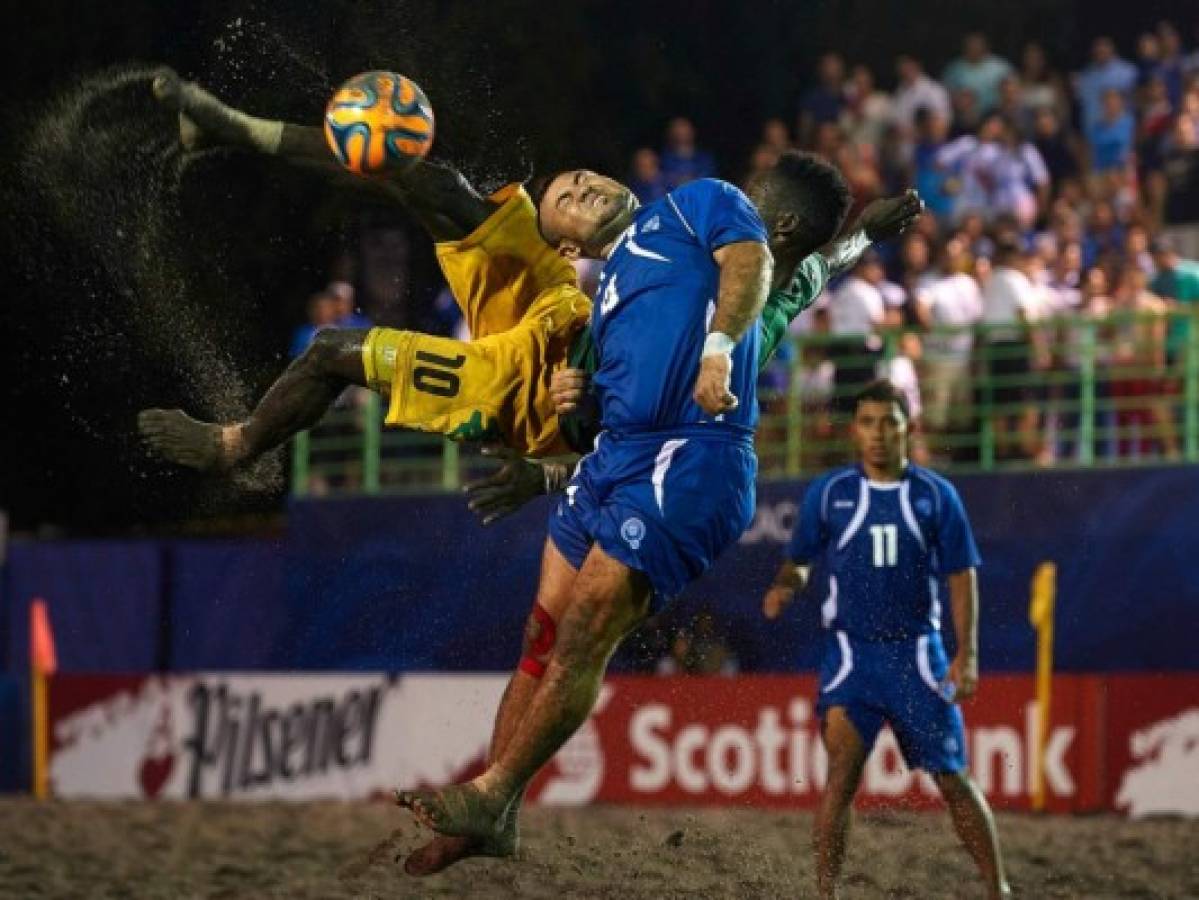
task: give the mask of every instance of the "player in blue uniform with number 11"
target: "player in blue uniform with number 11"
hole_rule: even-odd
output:
[[[828,780],[815,825],[816,865],[819,897],[834,898],[848,838],[849,813],[866,761],[884,721],[892,726],[908,766],[929,772],[946,800],[958,835],[977,864],[992,898],[1009,896],[994,822],[987,802],[966,773],[964,722],[956,701],[968,699],[977,687],[977,567],[981,562],[962,503],[949,481],[907,461],[908,411],[905,396],[887,381],[876,381],[856,396],[850,430],[861,462],[818,477],[806,490],[787,558],[766,595],[763,610],[772,619],[807,585],[810,565],[821,564],[829,582],[821,610],[828,637],[817,706],[829,759]],[[950,665],[940,638],[941,601],[938,594],[940,578],[948,580],[958,652]]]

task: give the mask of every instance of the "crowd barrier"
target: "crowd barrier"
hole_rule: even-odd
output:
[[[816,331],[787,337],[759,380],[760,420],[756,436],[760,480],[793,479],[813,475],[844,457],[847,411],[854,395],[873,377],[888,376],[905,390],[913,407],[911,452],[951,473],[1102,466],[1135,466],[1166,461],[1199,462],[1199,305],[1164,314],[1115,311],[1101,317],[1080,314],[1041,320],[1028,328],[1005,325],[937,326],[927,329],[888,327],[871,334],[832,334]],[[385,404],[378,395],[362,389],[332,411],[312,430],[298,434],[292,446],[292,486],[295,496],[350,496],[458,490],[472,475],[477,455],[435,435],[383,427]]]

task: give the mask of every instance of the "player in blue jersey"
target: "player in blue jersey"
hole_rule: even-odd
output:
[[[821,611],[828,638],[817,707],[829,760],[828,779],[815,826],[816,865],[819,897],[833,898],[846,849],[851,805],[869,754],[884,722],[892,726],[907,764],[930,773],[945,799],[959,837],[976,862],[992,897],[1009,896],[997,836],[989,806],[966,772],[964,723],[957,702],[972,697],[978,685],[976,567],[981,562],[961,500],[949,481],[907,461],[908,411],[904,394],[884,380],[867,385],[855,398],[850,431],[860,462],[818,477],[806,490],[787,557],[764,599],[764,614],[773,619],[806,587],[813,566],[819,566],[829,581]],[[957,647],[953,661],[948,663],[940,635],[942,605],[937,586],[942,577],[948,582]]]
[[[399,800],[435,831],[479,841],[477,852],[488,852],[514,831],[516,811],[528,781],[584,721],[594,703],[608,659],[624,636],[711,564],[748,526],[754,511],[756,380],[759,333],[755,325],[770,283],[772,263],[763,220],[745,195],[731,184],[709,179],[689,183],[661,200],[640,208],[626,187],[591,171],[559,172],[536,194],[542,235],[564,255],[606,259],[591,319],[597,362],[594,378],[604,429],[593,452],[583,459],[551,517],[537,599],[526,636],[526,654],[501,703],[487,771],[469,783],[434,791],[400,792]],[[814,156],[796,171],[779,171],[766,192],[795,203],[794,226],[803,256],[827,244],[839,230],[850,200],[841,174]]]

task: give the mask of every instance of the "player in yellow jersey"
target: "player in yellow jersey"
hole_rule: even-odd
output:
[[[477,228],[460,240],[437,242],[436,252],[450,289],[462,309],[472,340],[468,342],[387,328],[370,329],[363,344],[363,364],[367,386],[389,397],[386,424],[442,433],[453,439],[500,441],[523,454],[536,457],[566,452],[548,392],[550,375],[566,358],[571,341],[590,317],[591,303],[579,288],[573,266],[541,240],[532,203],[522,187],[511,184],[488,199],[498,206]]]
[[[548,391],[552,372],[564,363],[572,340],[589,319],[591,303],[579,288],[572,264],[540,238],[536,210],[522,186],[514,183],[485,199],[455,171],[420,159],[382,179],[360,179],[340,171],[319,129],[251,117],[226,105],[201,88],[164,69],[153,82],[159,101],[179,111],[181,141],[189,148],[215,144],[246,148],[328,166],[336,177],[352,178],[356,188],[378,192],[410,209],[434,239],[439,262],[471,332],[471,342],[388,328],[323,330],[309,348],[278,378],[245,421],[224,425],[197,421],[178,410],[149,409],[139,414],[139,429],[149,445],[168,460],[200,469],[229,468],[253,458],[317,422],[348,383],[369,387],[388,397],[386,424],[444,434],[455,439],[496,441],[533,458],[567,452]]]

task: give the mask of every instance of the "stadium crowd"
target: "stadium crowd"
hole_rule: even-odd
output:
[[[1178,457],[1180,449],[1175,401],[1188,330],[1167,317],[1199,299],[1199,249],[1193,224],[1199,220],[1199,50],[1186,54],[1179,30],[1165,21],[1138,38],[1134,60],[1122,58],[1110,37],[1094,40],[1089,65],[1072,75],[1055,70],[1040,44],[1028,43],[1015,64],[991,51],[984,34],[966,34],[959,54],[936,80],[913,55],[895,59],[896,89],[882,91],[872,70],[829,51],[817,62],[815,83],[803,93],[794,122],[770,118],[748,155],[741,181],[768,167],[790,146],[815,151],[838,163],[854,190],[857,207],[915,184],[930,211],[904,240],[870,255],[821,297],[814,312],[796,321],[803,356],[795,371],[784,357],[766,377],[775,412],[784,412],[786,387],[804,404],[807,437],[830,433],[837,400],[881,370],[906,388],[925,435],[917,456],[976,457],[978,441],[953,441],[954,434],[977,433],[980,415],[989,417],[998,456],[1048,463],[1077,454],[1079,375],[1083,364],[1081,319],[1094,322],[1095,355],[1084,363],[1102,371],[1095,388],[1101,399],[1099,454]],[[669,123],[662,149],[638,148],[632,156],[629,183],[643,200],[654,199],[691,178],[738,175],[718,170],[691,122],[680,116]],[[992,386],[986,399],[978,395],[985,374]]]

